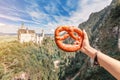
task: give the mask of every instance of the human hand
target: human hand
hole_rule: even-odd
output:
[[[91,47],[89,43],[88,35],[87,34],[85,30],[83,30],[84,40],[83,38],[82,46],[80,50],[82,51],[80,52],[86,53],[87,52],[86,49],[90,47]]]

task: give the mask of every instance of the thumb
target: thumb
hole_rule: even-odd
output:
[[[88,36],[85,30],[83,30],[84,38],[84,39],[88,39]]]

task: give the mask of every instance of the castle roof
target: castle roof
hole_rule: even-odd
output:
[[[36,32],[33,30],[24,29],[20,29],[19,28],[18,33],[27,33],[32,34]]]

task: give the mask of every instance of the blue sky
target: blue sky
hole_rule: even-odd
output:
[[[43,28],[46,33],[54,33],[54,31],[57,26],[64,25],[69,25],[76,26],[76,27],[82,22],[86,21],[91,13],[99,11],[110,4],[112,0],[0,0],[0,32],[11,33],[16,33],[18,28],[20,28],[22,22],[24,22],[25,26],[29,28],[29,29],[33,29],[37,31],[35,32],[41,32],[41,31]]]

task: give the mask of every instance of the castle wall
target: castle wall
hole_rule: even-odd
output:
[[[34,30],[23,29],[23,26],[22,28],[18,30],[18,39],[20,43],[27,42],[33,42],[39,44],[41,44],[43,40],[44,36],[44,31],[42,29],[42,33],[37,35]]]
[[[31,41],[35,42],[35,35],[33,34],[34,35],[28,34],[20,34],[20,41],[21,43],[26,42],[30,42]]]

